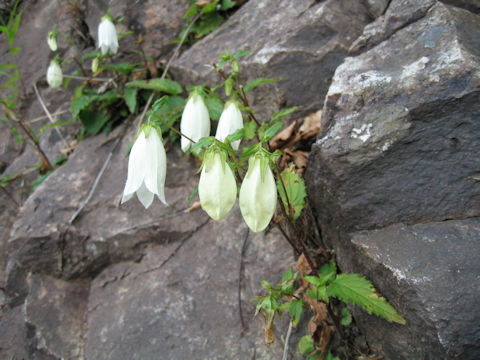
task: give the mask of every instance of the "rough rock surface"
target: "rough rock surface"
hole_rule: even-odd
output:
[[[370,20],[368,10],[361,2],[340,0],[317,2],[313,0],[250,0],[230,18],[227,23],[186,51],[173,66],[174,74],[185,83],[201,84],[206,81],[218,83],[218,75],[212,70],[211,63],[218,63],[218,56],[227,50],[233,53],[246,48],[252,52],[240,61],[242,74],[248,79],[260,77],[278,77],[286,79],[274,85],[264,85],[256,92],[252,102],[267,109],[267,113],[278,110],[278,106],[301,106],[304,114],[320,108],[336,67],[342,62],[350,45],[361,33],[363,28]]]
[[[480,311],[480,305],[473,294],[478,293],[478,251],[474,250],[480,212],[480,190],[478,179],[480,164],[480,94],[479,53],[480,17],[462,9],[436,2],[418,19],[415,11],[402,20],[404,24],[386,38],[358,56],[347,58],[337,69],[326,98],[321,132],[310,157],[307,178],[309,191],[325,241],[336,250],[339,262],[347,270],[366,274],[407,320],[407,327],[393,326],[377,320],[361,321],[372,344],[376,344],[388,359],[426,358],[474,359],[480,356],[478,344],[479,324],[471,315]],[[383,18],[379,18],[369,31],[384,34],[386,19],[407,3],[402,0],[391,3]]]

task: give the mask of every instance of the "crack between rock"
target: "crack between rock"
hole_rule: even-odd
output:
[[[141,272],[134,277],[134,280],[138,278],[140,276],[160,269],[164,266],[174,257],[187,241],[188,240],[198,231],[204,227],[210,220],[210,218],[209,218],[193,230],[183,239],[180,242],[180,243],[160,265],[150,269]]]

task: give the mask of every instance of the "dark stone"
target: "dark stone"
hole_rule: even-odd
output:
[[[456,6],[468,10],[477,14],[479,14],[480,12],[480,0],[439,0],[446,4]]]
[[[250,93],[252,103],[261,109],[261,116],[269,116],[281,106],[302,106],[301,113],[306,113],[318,110],[321,106],[335,69],[342,61],[350,44],[360,35],[363,28],[370,20],[367,8],[359,2],[341,0],[318,2],[311,0],[302,0],[293,2],[288,0],[251,0],[240,9],[222,26],[187,50],[172,66],[172,70],[177,78],[187,85],[205,83],[217,84],[220,80],[219,75],[212,70],[211,64],[219,61],[218,56],[227,50],[233,53],[247,48],[251,53],[240,60],[241,72],[246,82],[258,77],[280,77],[286,79],[275,84],[263,85]]]
[[[480,245],[478,238],[480,231],[480,217],[466,220],[454,220],[413,225],[396,224],[379,230],[363,231],[349,234],[345,240],[350,242],[351,250],[346,251],[340,247],[338,257],[342,262],[344,271],[355,271],[360,268],[367,278],[374,279],[375,284],[387,298],[407,320],[407,325],[390,325],[383,320],[357,309],[354,314],[358,325],[363,328],[371,345],[378,345],[373,350],[384,354],[389,360],[414,359],[478,359],[480,354],[480,300],[478,296],[480,292],[480,264],[478,260]]]
[[[479,57],[480,22],[478,16],[459,8],[436,3],[417,20],[404,25],[383,41],[357,56],[348,58],[338,67],[326,98],[320,135],[310,156],[306,176],[308,191],[325,242],[335,250],[338,262],[343,271],[364,274],[407,320],[407,325],[390,324],[383,320],[356,310],[357,324],[362,327],[372,348],[389,359],[480,359],[479,337],[479,292],[478,239],[480,208],[480,188],[478,184],[480,164],[480,96]],[[380,33],[383,25],[378,23]]]
[[[294,262],[287,242],[275,232],[266,236],[260,235],[250,236],[245,254],[242,292],[243,312],[248,331],[242,337],[237,304],[237,286],[240,252],[247,227],[241,222],[239,209],[235,208],[222,222],[209,221],[191,237],[182,242],[150,247],[146,255],[139,263],[125,262],[109,267],[92,282],[89,301],[88,331],[86,341],[86,359],[153,359],[159,357],[173,359],[200,358],[249,359],[253,357],[265,359],[277,359],[281,357],[282,345],[279,340],[269,348],[264,344],[263,318],[252,319],[255,307],[249,300],[260,293],[260,279],[277,282],[284,270]]]
[[[480,215],[480,188],[476,179],[479,167],[480,115],[480,80],[477,69],[480,63],[477,43],[479,38],[471,34],[480,34],[480,23],[474,14],[439,4],[429,11],[429,16],[397,33],[388,41],[355,58],[348,58],[337,70],[325,104],[321,132],[310,157],[308,177],[312,199],[323,221],[331,217],[332,210],[343,231],[383,227],[398,222],[410,223],[476,216]]]
[[[363,34],[354,41],[349,50],[349,55],[354,56],[359,54],[372,48],[385,40],[390,38],[395,32],[424,17],[430,8],[435,4],[436,0],[424,0],[420,1],[414,0],[392,0],[389,4],[384,14],[369,24],[364,27]]]

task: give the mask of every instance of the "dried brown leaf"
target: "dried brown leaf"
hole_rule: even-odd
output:
[[[298,122],[298,120],[296,120],[293,122],[287,127],[278,133],[270,140],[269,144],[272,151],[281,148],[294,134],[295,129]]]

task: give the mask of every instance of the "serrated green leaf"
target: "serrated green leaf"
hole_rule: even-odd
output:
[[[134,87],[162,92],[175,95],[182,94],[183,90],[182,86],[178,83],[174,81],[169,79],[156,78],[149,80],[135,80],[127,83],[126,86],[129,87]]]
[[[327,303],[329,302],[326,286],[323,285],[323,286],[316,287],[318,286],[312,286],[306,290],[306,295],[314,299],[323,301]]]
[[[345,326],[349,326],[352,322],[352,315],[348,309],[349,308],[343,307],[341,311],[342,318],[341,319],[341,324]]]
[[[120,63],[116,64],[106,64],[102,66],[105,69],[110,70],[121,73],[127,75],[131,73],[131,71],[137,67],[137,64],[125,63]]]
[[[289,209],[289,203],[291,207],[289,210],[289,216],[291,216],[294,221],[300,216],[303,209],[305,205],[306,189],[304,181],[302,177],[297,173],[293,169],[293,165],[288,168],[284,169],[281,174],[281,178],[283,185],[277,179],[277,188],[286,209]]]
[[[334,296],[345,302],[349,302],[353,304],[358,305],[370,314],[375,314],[390,322],[394,322],[402,324],[406,323],[405,319],[397,313],[397,311],[382,297],[377,294],[371,282],[366,279],[362,276],[358,274],[340,274],[330,284],[327,288],[327,292],[329,296]]]
[[[311,335],[304,335],[300,340],[298,344],[299,352],[302,354],[308,354],[315,350],[315,348],[313,340]]]
[[[215,138],[211,136],[207,137],[202,138],[190,147],[189,152],[192,152],[197,153],[202,149],[207,148],[211,145],[212,145],[215,140]]]
[[[247,93],[252,90],[258,86],[262,84],[268,83],[281,81],[285,79],[281,78],[258,78],[249,82],[244,88],[244,92]]]
[[[305,278],[308,282],[317,286],[322,286],[335,279],[337,271],[336,266],[334,261],[330,261],[329,263],[323,265],[318,272],[318,276],[306,276]]]
[[[259,147],[259,146],[258,142],[257,144],[251,146],[243,149],[242,155],[242,158],[247,158],[249,157],[258,151]]]
[[[289,309],[289,313],[291,317],[292,321],[293,327],[297,326],[300,320],[303,309],[303,302],[301,299],[297,299],[292,301],[290,306]]]
[[[138,89],[136,88],[126,88],[124,94],[124,99],[131,114],[135,113],[136,112],[137,102],[137,93]]]

